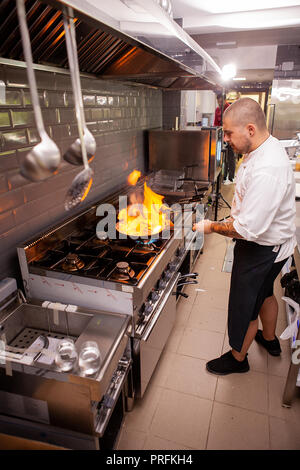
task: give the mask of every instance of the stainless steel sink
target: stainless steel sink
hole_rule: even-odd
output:
[[[7,344],[13,347],[27,349],[35,340],[39,334],[43,334],[47,336],[61,338],[67,337],[78,338],[91,319],[92,315],[81,313],[66,312],[58,310],[56,314],[55,323],[53,312],[49,309],[37,305],[27,304],[22,304],[1,322],[2,330],[5,334]]]
[[[87,386],[92,400],[100,401],[116,368],[128,341],[128,326],[130,322],[130,316],[126,315],[89,310],[85,311],[77,307],[77,312],[65,311],[66,305],[61,308],[45,308],[40,305],[23,303],[6,316],[0,320],[1,337],[6,339],[5,351],[0,349],[0,363],[9,360],[12,371],[21,371],[26,374],[41,374],[46,378],[55,378],[56,381],[60,381]],[[38,357],[33,360],[33,355],[28,359],[30,348],[41,334],[48,339],[53,338],[57,340],[64,338],[70,338],[74,340],[78,354],[84,341],[96,341],[101,354],[101,365],[99,370],[93,377],[84,377],[77,364],[71,372],[61,372],[54,361],[54,353],[48,352],[46,347],[43,351],[51,359],[46,363],[41,362]]]

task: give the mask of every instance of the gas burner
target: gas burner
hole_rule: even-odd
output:
[[[70,272],[77,271],[81,269],[85,266],[85,263],[81,260],[77,254],[75,254],[69,253],[66,257],[64,262],[62,265],[62,269],[65,271]]]
[[[158,240],[156,239],[151,239],[149,240],[137,240],[136,244],[137,242],[138,247],[140,247],[145,251],[153,251],[157,248],[155,244]]]
[[[97,238],[102,241],[106,241],[105,240],[109,241],[108,233],[104,231],[96,231]]]
[[[135,273],[133,269],[130,266],[128,262],[122,261],[123,262],[118,262],[116,265],[116,272],[114,273],[114,277],[115,277],[119,280],[128,280],[132,279],[135,275]]]
[[[144,239],[146,240],[137,240],[137,243],[143,245],[154,245],[157,241],[159,239],[152,239],[148,240]]]

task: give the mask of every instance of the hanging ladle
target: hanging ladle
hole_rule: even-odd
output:
[[[72,19],[69,23],[71,29],[72,49],[74,52],[73,56],[75,64],[75,73],[74,73],[76,80],[78,94],[79,105],[82,111],[81,117],[83,130],[83,136],[88,160],[89,164],[92,161],[95,155],[96,147],[96,142],[94,137],[89,130],[86,125],[84,113],[84,109],[82,95],[80,85],[80,79],[79,66],[77,54],[76,39],[73,22]],[[80,138],[77,138],[73,144],[69,147],[63,156],[65,160],[74,165],[83,165],[82,148]],[[68,23],[64,23],[66,29]],[[75,96],[74,86],[73,87],[73,92]],[[67,41],[67,31],[66,33],[66,43]]]
[[[66,151],[63,156],[64,160],[73,165],[82,165],[83,163],[80,138],[77,138],[71,146]],[[96,147],[96,143],[93,136],[86,126],[84,129],[84,138],[88,160],[89,164],[94,159]]]
[[[86,198],[92,184],[93,178],[93,170],[89,167],[83,131],[84,125],[84,114],[80,83],[80,77],[79,66],[77,60],[77,48],[73,20],[71,17],[70,22],[64,12],[64,25],[68,58],[75,104],[76,117],[77,121],[82,157],[84,164],[84,168],[74,179],[67,193],[65,200],[65,209],[68,210],[76,206]]]
[[[27,73],[31,95],[33,108],[37,130],[42,141],[36,145],[29,151],[21,165],[21,173],[24,177],[33,181],[43,180],[54,174],[60,164],[61,158],[59,149],[52,139],[48,135],[45,130],[39,100],[36,81],[33,66],[33,62],[29,34],[26,19],[26,13],[24,4],[24,0],[17,0],[17,8],[20,27],[23,46],[24,55],[27,66]]]

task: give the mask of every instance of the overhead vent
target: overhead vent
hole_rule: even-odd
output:
[[[215,84],[212,80],[197,76],[191,68],[202,63],[202,58],[194,52],[188,52],[190,68],[183,64],[167,56],[152,48],[140,43],[132,38],[93,18],[82,10],[80,11],[74,10],[74,16],[80,71],[100,78],[128,81],[164,88],[180,89],[177,86],[184,86],[188,89],[215,89]],[[68,68],[62,10],[65,4],[57,0],[42,1],[32,0],[25,0],[26,16],[30,35],[33,59],[33,63],[64,68]],[[15,1],[9,0],[3,0],[0,4],[0,57],[24,62],[23,52]]]

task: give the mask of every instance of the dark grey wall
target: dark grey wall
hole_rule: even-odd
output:
[[[175,128],[175,120],[177,116],[180,124],[181,104],[181,91],[173,90],[175,91],[163,91],[163,129],[170,129]]]
[[[78,213],[88,206],[125,184],[128,174],[135,168],[144,170],[146,152],[146,129],[162,126],[162,94],[158,90],[87,78],[81,79],[87,124],[96,139],[97,149],[95,158],[91,165],[95,172],[92,188],[85,202],[79,207],[67,213],[64,208],[64,200],[68,187],[81,168],[73,166],[63,160],[58,173],[44,182],[33,183],[22,177],[19,172],[19,165],[29,149],[39,141],[36,131],[26,73],[26,69],[8,66],[0,66],[0,267],[0,279],[6,276],[19,276],[19,271],[16,248],[19,243],[65,219]],[[47,131],[57,144],[63,154],[68,147],[78,136],[73,103],[73,95],[69,75],[38,70],[36,74],[43,117]]]

